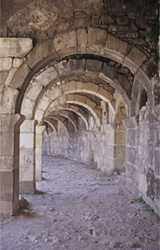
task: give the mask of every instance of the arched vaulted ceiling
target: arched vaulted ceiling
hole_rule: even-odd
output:
[[[106,74],[107,80],[108,78],[109,72],[117,72],[116,74],[112,73],[112,82],[116,85],[118,90],[122,89],[126,96],[126,97],[131,96],[132,97],[133,88],[138,86],[140,82],[148,91],[148,95],[150,95],[151,84],[149,79],[141,67],[146,59],[145,55],[136,49],[129,49],[128,45],[121,41],[116,39],[108,34],[104,31],[91,29],[89,33],[84,30],[80,30],[75,33],[73,32],[61,35],[54,40],[55,42],[50,44],[50,41],[46,44],[36,47],[28,57],[26,63],[23,64],[19,72],[15,76],[12,82],[13,87],[17,87],[20,91],[16,109],[19,109],[26,91],[30,86],[31,81],[35,75],[44,70],[44,65],[49,63],[50,64],[53,59],[52,66],[53,64],[52,71],[54,68],[55,72],[54,77],[56,78],[58,73],[60,79],[59,71],[67,73],[68,68],[69,72],[74,71],[74,67],[78,67],[80,61],[83,72],[87,69],[93,69],[104,75]],[[55,68],[57,64],[55,61],[59,56],[62,57],[62,54],[74,53],[78,50],[84,51],[84,50],[91,53],[83,54],[79,54],[78,58],[85,59],[85,64],[83,65],[84,60],[79,60],[77,64],[77,60],[69,60],[70,56],[64,57],[64,59],[59,63],[57,68]],[[97,58],[96,54],[99,54],[97,61],[101,63],[93,64],[88,60]],[[71,59],[77,58],[77,54],[71,56]],[[122,79],[120,84],[117,79],[118,77]],[[124,79],[126,79],[126,85],[124,83]],[[128,93],[126,88],[130,89]],[[107,69],[107,66],[109,66],[113,65]],[[44,58],[41,62],[41,57]],[[83,41],[82,39],[81,35],[83,35]],[[115,70],[110,70],[110,68],[114,69]],[[76,34],[78,35],[76,40]],[[78,38],[78,44],[76,41]],[[23,77],[21,76],[23,71]],[[128,80],[130,84],[127,84]],[[71,41],[67,43],[66,41]],[[56,70],[58,67],[58,72]],[[53,47],[53,43],[54,45],[54,50]],[[65,62],[62,61],[65,59]],[[151,103],[152,101],[150,96]],[[50,51],[48,50],[50,47]]]
[[[112,34],[138,48],[150,57],[149,64],[154,61],[154,57],[156,48],[157,30],[156,22],[158,18],[158,0],[140,0],[136,2],[133,0],[127,1],[129,0],[84,0],[80,1],[74,0],[42,0],[1,0],[2,15],[1,20],[3,27],[1,32],[1,36],[6,36],[13,37],[29,37],[34,38],[35,41],[53,39],[57,33],[75,29],[88,27],[105,29]]]
[[[69,115],[64,112],[61,112],[53,111],[52,114],[51,114],[46,118],[49,119],[47,118],[53,119],[51,118],[56,118],[60,120],[64,123],[68,125],[65,126],[68,128],[68,131],[72,131],[77,132],[78,130],[77,124],[76,123],[73,117],[70,116],[70,113]]]
[[[80,1],[72,0],[53,0],[15,0],[11,1],[5,0],[1,0],[1,9],[2,9],[0,33],[1,37],[27,37],[33,39],[33,49],[23,60],[19,69],[11,70],[7,79],[5,86],[1,91],[4,96],[11,92],[13,96],[10,100],[12,108],[12,112],[20,113],[21,111],[28,118],[33,119],[37,108],[42,99],[47,96],[46,92],[51,90],[51,85],[57,92],[56,84],[80,78],[83,83],[89,82],[95,84],[99,87],[113,96],[115,91],[122,95],[123,99],[127,105],[130,114],[134,114],[139,111],[140,93],[144,87],[147,94],[148,101],[153,107],[154,103],[152,93],[152,85],[150,80],[155,72],[155,68],[157,47],[157,20],[158,16],[157,11],[158,8],[157,1],[141,0],[136,2],[133,0],[128,1],[124,0],[119,1],[113,0],[84,0]],[[114,101],[108,100],[110,108],[114,107]],[[87,96],[88,93],[81,89],[80,93]],[[103,94],[101,98],[103,101]]]
[[[112,112],[114,113],[113,100],[113,96],[107,91],[102,87],[98,87],[96,84],[90,83],[84,83],[86,84],[76,81],[72,81],[65,84],[60,87],[59,86],[49,89],[41,98],[35,109],[35,114],[36,112],[36,110],[43,110],[45,111],[49,107],[52,102],[56,100],[56,98],[57,98],[63,95],[74,94],[90,94],[98,97],[108,103],[110,107]]]
[[[108,92],[106,101],[112,107],[114,100],[113,101],[108,97],[112,96],[115,90],[120,93],[130,109],[133,109],[137,96],[135,94],[140,85],[147,91],[149,101],[152,106],[153,100],[151,93],[152,88],[150,80],[143,68],[146,61],[146,56],[141,51],[118,39],[103,30],[97,29],[90,29],[86,30],[80,29],[75,31],[59,34],[55,37],[53,41],[50,40],[37,45],[33,49],[26,58],[19,69],[14,75],[10,82],[8,82],[7,88],[16,89],[17,93],[19,93],[17,98],[14,97],[16,101],[15,111],[18,113],[25,109],[25,115],[30,114],[30,120],[37,105],[44,95],[47,100],[47,95],[45,96],[48,90],[54,89],[55,93],[59,91],[56,85],[63,85],[67,79],[71,78],[75,79],[80,76],[84,80],[81,82],[86,82],[89,75],[92,79],[91,84],[97,84],[98,90],[95,95],[99,94],[100,88],[103,88],[103,94],[99,97],[103,100],[106,96],[104,92]],[[80,92],[84,92],[82,88],[81,88]],[[25,102],[27,103],[26,108],[25,107]]]
[[[31,84],[27,89],[25,94],[26,100],[24,99],[23,103],[26,101],[30,108],[33,110],[32,106],[34,106],[35,99],[40,99],[46,90],[47,91],[53,84],[53,87],[58,83],[64,82],[64,80],[69,78],[74,79],[80,78],[84,81],[90,80],[98,83],[97,84],[103,86],[104,90],[109,90],[113,94],[115,87],[122,94],[128,106],[130,105],[129,96],[131,96],[132,80],[133,80],[132,76],[127,69],[122,69],[119,64],[119,69],[115,70],[113,66],[110,62],[105,62],[93,59],[89,60],[81,59],[74,59],[68,60],[66,59],[59,63],[53,66],[48,67],[44,69],[37,75],[32,79]],[[118,70],[121,74],[118,80]],[[104,77],[102,81],[102,76],[106,76],[106,78]],[[126,71],[128,74],[125,75]],[[30,99],[30,104],[28,103]]]
[[[58,133],[57,128],[57,124],[54,123],[58,121],[52,121],[52,122],[46,119],[45,119],[43,123],[45,126],[46,124],[52,129],[52,133],[53,131],[56,135]]]
[[[64,104],[66,105],[61,105],[55,106],[52,110],[52,111],[56,110],[54,111],[60,111],[58,112],[65,111],[75,114],[77,117],[77,118],[81,119],[81,120],[83,124],[83,129],[88,130],[89,128],[88,120],[84,113],[84,112],[81,111],[81,108],[79,108],[76,106],[68,104]]]
[[[49,105],[45,110],[43,103],[41,107],[43,109],[37,109],[37,111],[35,115],[35,119],[40,119],[40,121],[46,117],[54,110],[56,106],[59,106],[63,104],[69,104],[74,105],[85,108],[93,117],[97,126],[100,127],[101,121],[101,110],[99,106],[97,106],[97,103],[93,101],[89,98],[87,96],[83,96],[78,94],[74,95],[75,94],[70,95],[62,96],[58,98],[53,102],[52,101]]]

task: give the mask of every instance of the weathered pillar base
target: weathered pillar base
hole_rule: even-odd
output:
[[[0,215],[4,216],[7,215],[14,215],[18,209],[19,207],[19,152],[19,127],[22,120],[20,115],[10,114],[1,114],[0,117]]]
[[[1,191],[0,196],[0,215],[15,215],[17,211],[19,206],[18,201],[18,192],[15,190],[16,188],[17,183],[13,183],[15,178],[18,183],[18,171],[2,171],[4,172],[0,172],[0,187]]]

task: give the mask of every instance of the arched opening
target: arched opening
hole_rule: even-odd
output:
[[[72,218],[77,219],[77,214],[72,213],[74,204],[81,204],[78,209],[83,222],[83,205],[93,204],[97,212],[102,204],[101,216],[110,230],[110,222],[104,219],[112,217],[112,197],[119,201],[118,206],[120,216],[122,204],[125,206],[128,225],[132,224],[129,217],[128,195],[124,201],[123,193],[128,189],[123,187],[123,183],[130,183],[128,187],[138,189],[144,199],[158,214],[160,210],[159,201],[160,194],[159,187],[159,109],[158,104],[159,93],[154,93],[158,85],[155,81],[156,58],[155,60],[157,39],[153,38],[155,33],[157,8],[155,3],[137,4],[132,1],[108,1],[96,0],[70,1],[24,0],[20,1],[14,0],[14,7],[6,12],[6,7],[9,1],[2,5],[5,11],[2,17],[2,21],[0,44],[0,139],[1,143],[0,150],[0,214],[15,215],[23,199],[19,203],[19,195],[26,197],[34,204],[34,197],[38,204],[35,210],[42,209],[44,202],[39,195],[39,202],[34,194],[39,190],[48,193],[42,197],[47,200],[46,216],[55,216],[48,206],[59,206],[59,211],[70,207]],[[115,248],[132,249],[133,245],[122,244],[112,245],[102,242],[98,246],[94,245],[63,246],[67,249],[111,249]],[[89,227],[89,235],[96,237],[102,235],[102,229],[98,232]],[[153,245],[145,245],[135,248],[154,249]],[[93,221],[94,227],[99,218]],[[106,218],[102,210],[108,213]],[[60,172],[65,175],[61,179]],[[59,249],[57,245],[51,248]],[[60,181],[65,185],[59,186]],[[129,237],[126,242],[131,242]],[[59,240],[59,245],[64,240]],[[76,197],[76,203],[72,197]],[[43,249],[48,247],[41,245]],[[44,181],[43,177],[49,178]],[[74,184],[76,191],[74,194]],[[116,227],[112,230],[116,232]],[[54,232],[59,231],[54,228]]]
[[[142,89],[140,99],[140,110],[141,108],[146,106],[147,102],[148,99],[147,94],[145,90],[146,89]]]

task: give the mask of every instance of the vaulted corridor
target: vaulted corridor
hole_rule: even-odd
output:
[[[115,249],[130,250],[160,250],[160,91],[160,61],[159,0],[4,0],[0,0],[0,250],[111,250]]]
[[[3,219],[1,226],[1,245],[0,250],[68,250],[107,250],[116,249],[129,250],[133,249],[142,250],[159,250],[160,246],[159,236],[159,220],[152,210],[138,198],[136,188],[133,188],[125,174],[109,177],[97,170],[89,166],[68,159],[48,157],[43,157],[43,180],[38,185],[38,192],[34,195],[25,195],[25,198],[32,204],[31,208],[23,211],[19,216]]]

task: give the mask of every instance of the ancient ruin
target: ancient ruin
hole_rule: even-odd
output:
[[[144,203],[153,212],[152,219],[146,213],[146,227],[150,225],[148,220],[154,220],[156,229],[151,228],[157,236],[154,245],[150,244],[147,240],[141,246],[123,245],[104,245],[99,239],[96,246],[91,245],[83,246],[78,244],[66,246],[55,239],[56,246],[29,247],[25,244],[10,246],[0,236],[0,250],[49,249],[89,250],[130,249],[158,250],[160,246],[159,220],[160,212],[160,92],[159,69],[159,11],[158,0],[45,0],[0,0],[0,218],[4,221],[11,216],[19,214],[21,209],[21,205],[24,198],[34,207],[42,206],[36,200],[37,189],[43,191],[45,171],[54,183],[51,184],[53,189],[52,195],[59,184],[53,174],[59,178],[62,165],[64,178],[61,184],[66,193],[65,168],[72,171],[70,188],[74,190],[74,179],[72,175],[75,170],[75,179],[84,177],[83,185],[89,190],[87,179],[86,175],[98,174],[101,181],[118,182],[122,191],[118,196],[121,201],[123,191],[129,188],[136,190],[138,199],[142,199]],[[102,208],[107,200],[112,203],[104,186],[104,194],[101,204]],[[10,231],[12,236],[12,225],[8,224],[8,229],[0,228],[2,235]],[[90,234],[96,237],[96,229],[91,228]],[[78,215],[71,212],[74,222]],[[20,217],[12,217],[17,224]],[[94,182],[94,177],[90,175],[89,179]],[[106,212],[106,218],[113,217]],[[50,211],[46,208],[41,214]],[[79,192],[77,186],[75,181],[75,190]],[[93,194],[97,195],[99,191],[95,190]],[[43,203],[43,194],[39,194]],[[62,204],[62,212],[66,205]],[[125,198],[123,205],[128,203]],[[54,218],[54,213],[49,217]]]

